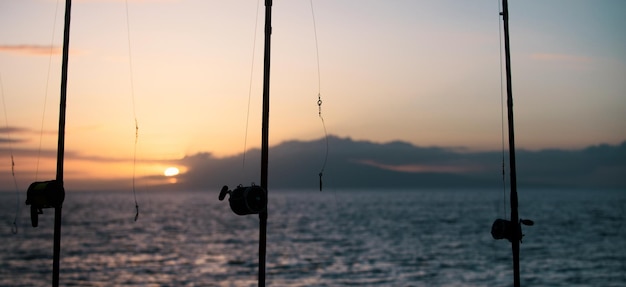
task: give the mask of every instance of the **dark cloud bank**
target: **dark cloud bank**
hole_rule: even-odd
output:
[[[323,178],[324,189],[353,188],[400,188],[407,189],[430,188],[501,188],[503,184],[502,169],[502,151],[471,152],[460,149],[433,147],[420,147],[404,142],[375,143],[331,136],[328,140],[329,152]],[[535,151],[516,150],[518,187],[572,188],[611,188],[626,189],[626,142],[616,146],[599,145],[577,150],[559,150],[555,149]],[[196,189],[217,190],[223,185],[235,186],[241,184],[260,183],[260,150],[254,149],[246,153],[244,162],[243,155],[221,158],[215,157],[208,153],[201,153],[186,157],[179,163],[188,167],[188,172],[180,176],[176,189]],[[319,185],[319,173],[324,162],[326,150],[326,139],[311,141],[287,141],[271,148],[269,152],[269,187],[281,189],[317,189]],[[508,186],[508,153],[505,153],[506,181]]]

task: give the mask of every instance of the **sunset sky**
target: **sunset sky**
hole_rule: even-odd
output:
[[[464,147],[473,150],[497,150],[501,148],[501,81],[499,0],[448,1],[440,0],[313,0],[315,23],[309,0],[273,1],[270,145],[293,139],[310,140],[325,136],[318,114],[317,95],[321,91],[323,117],[329,134],[379,142],[402,140],[421,146]],[[124,0],[74,0],[72,10],[66,142],[66,178],[82,183],[92,179],[111,179],[126,183],[132,177],[136,118],[139,125],[137,176],[160,175],[184,156],[206,151],[220,157],[234,155],[260,146],[264,1],[242,0]],[[547,148],[574,149],[601,143],[618,144],[626,139],[626,0],[555,0],[545,1],[511,0],[509,4],[513,86],[517,147],[532,150]],[[63,27],[64,1],[46,0],[0,1],[0,80],[5,110],[1,121],[0,164],[2,191],[12,187],[10,149],[14,151],[16,175],[23,190],[29,182],[54,178]],[[246,131],[249,91],[251,96],[247,140]],[[315,34],[319,51],[319,82]]]

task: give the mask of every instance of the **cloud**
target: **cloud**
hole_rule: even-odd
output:
[[[323,177],[324,186],[335,188],[500,188],[502,184],[502,151],[473,152],[437,147],[420,147],[403,142],[375,143],[367,141],[354,141],[348,138],[331,137],[329,139],[330,153]],[[626,173],[626,142],[618,146],[602,145],[579,150],[563,150],[517,151],[517,173],[518,185],[528,187],[608,188],[626,188],[626,182],[620,174]],[[188,172],[179,176],[179,189],[209,189],[217,191],[222,185],[248,184],[252,182],[259,182],[259,150],[255,149],[248,152],[246,157],[248,168],[242,166],[242,155],[220,158],[204,153],[188,156],[178,163],[187,167]],[[269,170],[269,188],[316,188],[319,184],[319,172],[323,161],[324,139],[314,141],[292,141],[284,142],[270,149]]]
[[[3,147],[0,147],[0,155],[7,155],[11,153],[17,157],[31,157],[52,158],[56,158],[56,150],[44,149],[41,150],[25,148],[15,148],[11,149]]]
[[[614,146],[604,144],[595,146],[591,146],[581,150],[566,150],[552,149],[536,151],[518,151],[517,158],[518,179],[524,184],[534,186],[544,186],[598,188],[626,188],[626,180],[623,176],[626,172],[626,141],[621,144]]]
[[[0,127],[0,133],[26,133],[31,131],[31,130],[27,128],[17,127]]]
[[[437,165],[415,164],[401,164],[397,165],[380,163],[372,160],[360,160],[356,162],[368,165],[387,170],[395,171],[399,172],[416,173],[432,172],[439,173],[460,173],[473,172],[477,171],[481,169],[481,167],[475,166],[451,165]]]
[[[56,149],[41,149],[41,150],[34,148],[16,148],[10,149],[7,147],[0,147],[0,155],[7,155],[11,153],[18,157],[34,157],[54,159],[57,157],[57,153]],[[132,162],[132,158],[108,158],[97,156],[90,155],[86,155],[71,151],[65,151],[64,155],[66,159],[78,160],[96,162]],[[5,140],[0,140],[0,143],[8,142]],[[13,141],[11,142],[18,142],[19,140]]]
[[[94,155],[87,154],[83,154],[75,151],[67,151],[67,149],[64,153],[65,160],[72,160],[92,162],[105,163],[111,163],[126,162],[130,163],[134,161],[132,157],[106,157]],[[32,149],[18,148],[11,151],[18,156],[32,157],[53,158],[55,159],[57,157],[57,153],[56,149],[43,149],[40,151],[36,149]],[[158,163],[171,162],[166,160],[142,159],[135,160],[139,163]],[[6,148],[0,148],[0,154],[8,154],[9,150]]]
[[[42,134],[57,135],[57,131],[53,130],[49,130],[39,131],[23,127],[8,126],[4,127],[0,127],[0,155],[7,155],[11,153],[19,157],[31,157],[52,158],[56,158],[57,154],[56,149],[43,149],[29,148],[17,146],[13,146],[13,148],[9,148],[9,143],[22,143],[30,141],[30,140],[19,137],[34,135],[40,136]],[[83,161],[108,163],[121,162],[132,162],[136,160],[130,157],[126,158],[121,157],[117,158],[97,156],[99,155],[86,154],[75,151],[71,151],[65,150],[65,158],[68,159]],[[137,159],[136,161],[141,163],[174,163],[178,160],[146,159]],[[82,128],[88,129],[93,128],[93,126],[86,126]]]
[[[62,53],[62,49],[58,46],[40,45],[0,45],[0,52],[25,55],[36,56],[56,55]]]
[[[16,127],[3,127],[1,128],[0,129],[0,134],[2,134],[2,136],[0,136],[0,144],[9,143],[20,143],[25,142],[28,140],[16,138],[13,137],[14,134],[20,134],[29,133],[30,131],[29,129]]]
[[[7,143],[19,143],[26,142],[26,140],[22,139],[17,139],[13,138],[3,137],[4,138],[0,138],[0,144]]]
[[[36,45],[23,44],[19,45],[0,45],[0,53],[4,52],[5,53],[21,55],[32,56],[37,56],[62,55],[62,47],[58,46],[42,45]],[[70,54],[74,55],[78,55],[82,53],[81,51],[74,49],[70,49]]]
[[[593,59],[589,57],[572,55],[567,54],[551,53],[535,53],[530,55],[530,58],[534,60],[554,62],[569,63],[589,63],[593,62]]]
[[[434,147],[420,147],[404,142],[375,143],[331,136],[329,140],[330,151],[327,165],[324,170],[322,179],[324,188],[398,188],[407,189],[430,188],[502,188],[502,151],[473,152],[465,150],[459,153],[457,149]],[[519,187],[586,188],[591,190],[602,188],[626,188],[626,142],[619,145],[599,145],[577,150],[564,150],[556,149],[533,151],[517,150],[517,178]],[[200,153],[177,160],[141,160],[141,162],[170,163],[186,167],[186,172],[176,176],[177,184],[164,183],[164,176],[148,176],[141,179],[151,181],[151,188],[173,190],[208,190],[217,193],[222,185],[234,186],[242,184],[260,183],[260,149],[247,150],[245,165],[242,154],[226,157],[217,157],[209,153]],[[325,139],[309,141],[288,141],[271,147],[269,162],[269,188],[316,189],[320,183],[319,173],[324,159]],[[70,151],[65,153],[67,159],[105,163],[120,162],[132,162],[131,158],[111,158],[84,154]],[[99,179],[101,188],[128,187],[128,180],[112,179]],[[18,155],[36,156],[40,152],[34,149],[18,149],[13,151]],[[45,158],[56,158],[56,150],[42,150],[39,155]],[[84,190],[98,185],[85,178]],[[7,153],[7,148],[0,148],[0,154]],[[112,186],[106,183],[111,180]]]
[[[5,144],[21,143],[28,142],[28,140],[27,139],[19,138],[19,135],[27,134],[32,132],[31,130],[27,128],[17,127],[11,127],[8,126],[4,127],[0,127],[0,145]],[[18,137],[16,138],[15,136],[17,133]],[[2,152],[2,149],[0,149],[0,152]]]
[[[128,0],[128,2],[148,3],[155,3],[174,2],[178,2],[182,0]],[[127,0],[78,0],[78,2],[120,2],[124,2]]]

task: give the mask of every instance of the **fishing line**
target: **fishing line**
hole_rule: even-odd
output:
[[[506,199],[506,183],[505,154],[505,141],[504,108],[504,95],[503,72],[502,65],[503,67],[502,58],[503,58],[502,53],[502,25],[500,22],[500,15],[498,15],[499,39],[499,49],[500,71],[500,96],[501,118],[501,161],[503,193],[503,206],[504,218],[508,218],[507,215],[506,208],[507,204]],[[502,11],[501,2],[497,0],[498,4],[499,11]]]
[[[323,102],[321,96],[321,72],[319,56],[319,47],[317,34],[316,19],[312,0],[310,0],[311,13],[313,25],[313,29],[315,42],[316,56],[317,67],[318,83],[318,97],[317,101],[318,111],[318,116],[321,122],[324,132],[325,145],[325,149],[324,160],[319,173],[319,187],[320,193],[323,189],[323,177],[325,168],[327,164],[329,152],[329,138],[323,115],[322,114],[322,106]],[[334,206],[334,214],[339,215],[339,202],[337,198],[337,194],[335,189],[332,189],[333,202]],[[340,230],[347,230],[344,228],[340,228]],[[335,223],[341,222],[338,219]]]
[[[19,190],[15,174],[15,164],[12,143],[9,124],[4,94],[4,89],[1,74],[0,75],[0,91],[5,118],[7,138],[7,142],[9,147],[11,162],[11,172],[16,193],[16,211],[13,223],[11,230],[13,234],[18,234],[18,220],[20,212],[20,197]]]
[[[317,66],[318,82],[318,98],[317,102],[318,108],[318,115],[321,121],[323,127],[325,138],[325,144],[326,144],[324,160],[321,168],[319,174],[319,190],[322,191],[323,184],[322,179],[325,167],[327,163],[329,150],[329,142],[328,135],[324,119],[322,115],[322,104],[323,102],[321,98],[321,74],[319,56],[319,48],[318,41],[316,24],[314,11],[313,4],[312,0],[310,0],[311,13],[312,17],[314,34],[315,41],[316,55]]]
[[[53,46],[56,28],[57,17],[58,11],[59,1],[57,0],[55,10],[54,18],[52,28],[52,34],[50,42],[49,57],[44,96],[43,110],[42,115],[40,133],[38,151],[35,174],[35,181],[37,181],[42,147],[44,129],[45,117],[47,106],[47,101],[49,85],[50,78],[51,64],[54,46]]]
[[[139,213],[139,208],[136,195],[136,172],[137,152],[137,148],[139,136],[139,127],[136,112],[135,98],[134,89],[133,67],[132,62],[131,43],[129,18],[129,14],[128,1],[126,0],[125,3],[126,13],[127,35],[128,48],[129,68],[130,77],[131,93],[133,114],[135,127],[135,136],[133,156],[132,188],[133,193],[136,212],[134,219],[135,223],[138,219]]]
[[[251,99],[252,86],[253,76],[255,57],[255,51],[257,35],[259,10],[260,4],[260,0],[258,0],[257,3],[256,15],[255,22],[252,52],[252,56],[250,73],[249,86],[248,101],[246,117],[245,132],[244,138],[243,155],[242,167],[245,168],[247,141],[249,122]]]

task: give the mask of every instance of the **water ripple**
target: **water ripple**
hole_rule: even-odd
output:
[[[424,191],[394,191],[274,192],[271,197],[267,252],[267,278],[269,286],[510,286],[512,280],[510,243],[503,241],[494,241],[489,234],[492,221],[500,215],[494,202],[501,198],[501,191],[474,190]],[[227,204],[216,200],[216,194],[196,192],[140,193],[143,200],[140,221],[134,222],[134,202],[126,193],[69,193],[65,202],[62,234],[61,281],[63,286],[256,286],[258,246],[258,218],[254,216],[240,217],[231,213]],[[581,191],[533,190],[520,192],[521,216],[532,218],[538,224],[524,228],[525,237],[521,250],[521,274],[524,285],[547,286],[626,286],[626,213],[626,192],[612,191],[585,192]],[[21,225],[20,234],[12,235],[9,229],[0,235],[0,286],[49,286],[51,275],[52,231],[52,211],[46,210],[37,229]],[[0,210],[13,210],[11,194],[0,194]],[[1,214],[3,222],[12,222],[13,214]],[[29,223],[29,215],[24,212],[19,222]]]

